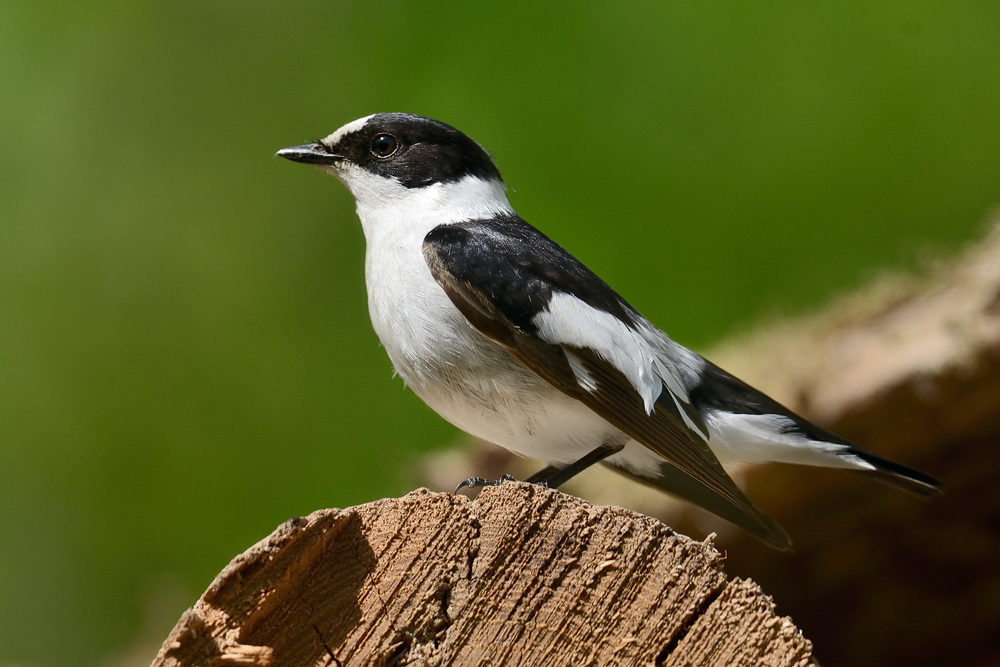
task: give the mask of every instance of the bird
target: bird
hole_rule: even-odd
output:
[[[941,493],[942,483],[929,475],[881,457],[822,429],[667,336],[569,252],[517,215],[507,199],[506,186],[491,155],[473,139],[443,122],[409,113],[376,113],[346,124],[324,138],[277,151],[276,156],[311,165],[338,178],[354,197],[366,244],[365,275],[370,321],[396,371],[410,389],[442,417],[467,433],[548,465],[524,481],[554,488],[598,462],[635,480],[688,500],[743,529],[778,550],[791,550],[791,540],[782,528],[748,498],[723,467],[736,462],[777,462],[846,469],[923,496]],[[500,483],[473,477],[458,487]]]

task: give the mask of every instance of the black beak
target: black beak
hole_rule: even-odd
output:
[[[275,155],[297,162],[312,164],[333,164],[345,160],[345,156],[330,153],[323,144],[317,142],[310,144],[290,147],[279,150]]]

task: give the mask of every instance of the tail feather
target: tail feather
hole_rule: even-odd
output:
[[[903,465],[881,457],[871,452],[856,446],[851,446],[844,454],[849,454],[873,466],[875,470],[863,470],[857,469],[852,471],[874,479],[905,491],[924,497],[928,497],[943,494],[943,483],[929,475]]]

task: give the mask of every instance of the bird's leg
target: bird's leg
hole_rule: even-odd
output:
[[[471,477],[459,483],[454,492],[456,495],[462,488],[467,488],[471,489],[492,486],[498,486],[506,481],[517,481],[512,475],[506,474],[502,474],[498,480],[490,480],[478,477]]]
[[[525,481],[549,488],[555,489],[582,471],[614,454],[619,452],[624,448],[624,443],[612,442],[605,442],[578,460],[566,466],[561,467],[550,465],[529,477]],[[477,477],[471,477],[461,482],[455,489],[455,494],[464,488],[480,488],[490,486],[497,486],[506,481],[516,481],[514,477],[508,474],[504,474],[497,480],[489,480]]]
[[[526,481],[550,488],[557,488],[574,476],[593,465],[622,450],[625,443],[605,442],[578,460],[564,467],[549,466],[529,477]]]

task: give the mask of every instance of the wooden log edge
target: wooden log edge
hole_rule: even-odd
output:
[[[484,490],[476,500],[419,489],[399,499],[387,499],[348,509],[319,510],[304,518],[293,518],[228,564],[193,607],[184,613],[153,661],[153,667],[248,666],[556,665],[728,665],[801,666],[813,664],[812,647],[789,619],[776,616],[772,602],[753,581],[727,578],[723,571],[724,557],[710,541],[697,542],[648,517],[621,508],[595,506],[574,497],[528,484],[512,482]]]

